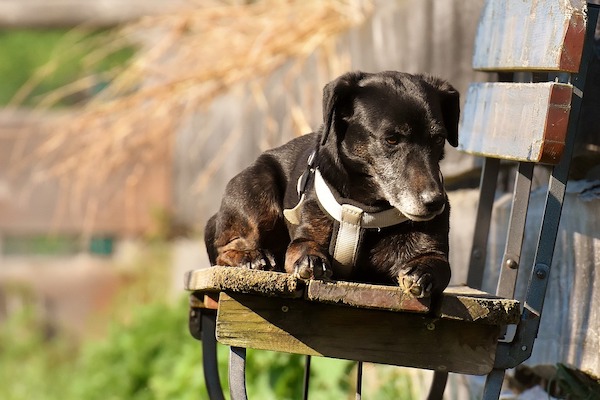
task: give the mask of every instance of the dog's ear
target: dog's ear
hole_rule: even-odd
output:
[[[458,129],[460,113],[460,105],[459,92],[451,85],[447,82],[441,79],[423,74],[422,78],[434,88],[438,93],[440,100],[440,104],[443,121],[448,134],[448,142],[454,147],[458,147]]]
[[[347,100],[351,100],[351,95],[353,91],[357,86],[359,81],[365,76],[365,73],[358,71],[353,72],[349,72],[326,84],[323,90],[323,119],[324,127],[321,141],[321,145],[325,144],[332,128],[336,114],[341,114]]]

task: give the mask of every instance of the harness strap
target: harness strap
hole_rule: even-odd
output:
[[[358,223],[362,228],[369,229],[374,229],[383,228],[399,224],[409,219],[396,208],[391,208],[378,212],[371,213],[363,210],[358,207],[353,208],[361,211],[360,219]],[[327,213],[338,222],[342,222],[342,207],[350,204],[339,204],[331,190],[323,178],[318,169],[315,169],[315,180],[314,185],[317,198],[320,204]]]
[[[350,274],[358,256],[362,233],[361,222],[364,211],[357,207],[344,203],[341,207],[341,212],[339,228],[336,238],[332,256],[335,261],[344,268],[343,275],[346,276]]]
[[[341,276],[349,276],[356,265],[362,239],[365,229],[378,229],[400,224],[409,219],[397,209],[392,208],[379,212],[371,213],[351,204],[339,204],[331,190],[321,175],[319,170],[315,169],[314,185],[317,198],[322,208],[334,219],[339,222],[339,228],[335,236],[335,242],[330,248],[330,253],[337,264]]]
[[[397,209],[393,208],[373,213],[365,211],[359,207],[349,204],[340,204],[322,176],[318,168],[314,167],[314,153],[309,158],[307,169],[298,180],[297,189],[300,199],[297,205],[293,209],[284,209],[284,216],[291,224],[299,225],[301,210],[306,197],[305,190],[310,175],[314,175],[314,187],[317,199],[323,210],[339,223],[339,227],[332,237],[332,241],[329,251],[337,265],[339,276],[349,276],[357,260],[362,239],[365,229],[378,229],[400,224],[409,219]]]
[[[298,179],[296,188],[297,192],[300,197],[298,204],[294,208],[290,209],[284,209],[283,214],[286,220],[290,223],[294,225],[299,225],[300,223],[301,208],[305,200],[306,195],[305,192],[311,176],[314,174],[316,162],[317,151],[313,150],[308,156],[306,169],[303,173]]]
[[[303,192],[298,203],[294,208],[290,209],[285,209],[283,210],[283,214],[286,220],[290,223],[294,225],[299,225],[300,223],[300,219],[301,209],[305,200],[306,195]]]

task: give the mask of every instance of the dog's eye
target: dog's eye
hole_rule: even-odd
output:
[[[440,145],[446,144],[445,143],[445,138],[442,136],[438,135],[434,137],[434,140],[435,144]]]
[[[390,144],[391,145],[395,145],[399,144],[400,140],[400,135],[398,134],[388,134],[390,135],[386,135],[385,138],[386,143]]]

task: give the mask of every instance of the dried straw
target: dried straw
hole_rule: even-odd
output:
[[[134,170],[137,175],[151,164],[170,160],[174,134],[189,114],[196,112],[217,96],[236,84],[249,82],[264,77],[290,59],[306,58],[326,42],[351,26],[362,22],[369,8],[365,0],[330,0],[326,1],[296,0],[271,0],[242,5],[214,2],[173,14],[147,17],[127,25],[99,46],[86,60],[90,65],[131,42],[142,43],[142,47],[130,64],[113,74],[111,84],[73,115],[54,124],[47,138],[31,155],[38,165],[36,178],[61,177],[85,185],[100,185],[110,177],[128,177]],[[73,93],[95,84],[98,79],[91,76],[81,79],[46,96],[40,103],[46,107]],[[295,118],[304,123],[297,112]]]

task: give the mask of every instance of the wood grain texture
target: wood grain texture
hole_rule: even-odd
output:
[[[316,280],[305,283],[285,273],[260,271],[238,268],[218,266],[186,273],[185,288],[195,293],[199,300],[205,293],[213,296],[218,292],[254,294],[269,297],[300,298],[314,303],[331,304],[346,308],[358,308],[366,310],[384,310],[402,313],[429,313],[443,319],[471,322],[493,325],[503,325],[517,323],[519,316],[519,301],[504,299],[464,286],[455,286],[447,288],[434,310],[431,306],[431,299],[418,299],[395,286],[376,285],[342,281],[334,281],[328,282]]]
[[[482,375],[491,371],[500,327],[482,324],[466,324],[450,320],[441,320],[413,314],[374,310],[368,310],[314,303],[293,299],[270,298],[250,295],[221,293],[216,335],[219,342],[226,345],[372,362],[470,374]]]
[[[542,83],[476,83],[469,87],[461,120],[458,149],[470,154],[514,160],[555,164],[560,160],[564,146],[569,116],[572,91],[571,85],[548,82]]]
[[[450,287],[446,289],[438,311],[434,314],[443,319],[447,319],[498,325],[517,324],[520,318],[520,306],[518,301],[510,299],[499,298],[488,293],[464,286],[459,286],[455,287]]]
[[[424,313],[429,312],[431,302],[431,298],[417,299],[413,295],[405,293],[400,287],[365,284],[339,281],[335,282],[312,281],[307,285],[306,297],[308,300],[331,304],[335,304],[365,308]]]
[[[476,35],[473,58],[473,68],[480,70],[543,70],[577,72],[579,68],[583,45],[586,25],[585,12],[585,2],[578,0],[555,0],[539,1],[507,0],[505,1],[487,1],[484,7]]]
[[[186,290],[204,292],[211,292],[228,291],[233,292],[258,294],[266,296],[301,297],[303,293],[304,283],[288,274],[275,272],[266,271],[252,270],[241,268],[218,266],[209,268],[196,270],[187,272],[185,276],[184,286]]]

